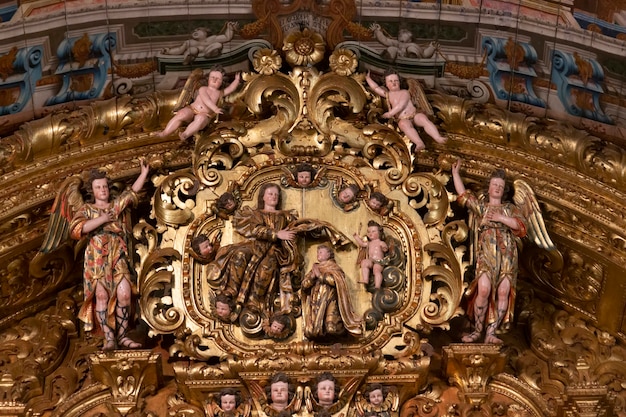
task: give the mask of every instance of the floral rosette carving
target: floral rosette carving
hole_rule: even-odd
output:
[[[282,64],[282,59],[276,50],[271,50],[267,48],[262,48],[255,52],[253,56],[253,67],[256,72],[262,75],[271,75],[278,71]]]
[[[293,32],[287,36],[284,42],[283,51],[285,51],[285,56],[288,63],[294,66],[298,66],[313,65],[318,63],[324,58],[325,48],[324,38],[318,33],[305,28],[302,32]]]
[[[332,71],[341,76],[349,76],[353,74],[356,70],[358,65],[358,61],[355,53],[350,50],[343,48],[339,48],[333,52],[329,58],[329,64]]]

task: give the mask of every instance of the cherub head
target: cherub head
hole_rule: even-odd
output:
[[[317,171],[313,167],[313,166],[307,163],[301,163],[296,167],[295,172],[296,181],[301,187],[305,187],[309,186],[315,177]]]
[[[232,299],[224,294],[218,294],[215,298],[215,312],[218,318],[223,321],[230,322],[230,316],[234,308],[234,304]]]
[[[192,39],[199,41],[205,40],[207,38],[211,35],[211,31],[207,28],[203,27],[198,27],[193,30],[192,35],[191,34]]]
[[[413,38],[413,36],[412,32],[407,29],[400,29],[398,33],[398,41],[405,43],[407,43],[412,42]]]
[[[191,247],[194,252],[199,256],[207,258],[213,253],[214,249],[213,245],[211,241],[207,235],[202,234],[193,238],[191,242]]]
[[[380,192],[373,192],[369,197],[367,203],[370,208],[375,211],[378,212],[385,206],[387,205],[389,201],[385,195]]]
[[[220,196],[217,201],[216,205],[218,209],[227,213],[230,214],[234,212],[237,206],[234,195],[230,192],[226,192]]]
[[[215,66],[210,69],[208,76],[208,88],[220,89],[222,85],[225,74],[224,69],[220,66]]]
[[[282,411],[288,406],[292,399],[294,394],[294,390],[289,379],[286,374],[278,371],[271,379],[269,384],[266,388],[266,392],[270,406],[278,411]]]
[[[340,203],[344,204],[349,204],[355,201],[358,193],[359,189],[356,185],[352,184],[351,185],[345,186],[341,188],[337,196]]]
[[[328,372],[325,372],[318,376],[317,380],[313,394],[318,404],[326,408],[333,404],[335,402],[340,390],[338,382],[332,374]]]
[[[220,406],[223,411],[229,413],[233,413],[236,408],[240,405],[241,401],[240,393],[232,388],[223,388],[220,392],[219,396],[220,402]]]
[[[389,91],[399,91],[401,88],[401,82],[400,78],[398,74],[395,70],[392,69],[388,69],[384,74],[385,84]]]
[[[368,221],[367,236],[369,241],[376,240],[380,240],[384,239],[384,235],[383,228],[380,224],[373,220]]]
[[[280,337],[284,336],[290,325],[290,321],[288,316],[284,314],[275,314],[270,317],[269,323],[269,327],[267,331],[269,336],[274,337]]]
[[[383,385],[376,383],[372,383],[367,389],[365,393],[366,394],[366,398],[370,404],[376,406],[380,406],[383,402],[384,395],[383,390]]]

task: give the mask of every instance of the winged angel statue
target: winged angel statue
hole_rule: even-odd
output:
[[[508,330],[513,319],[518,269],[518,255],[517,240],[527,236],[542,249],[553,250],[555,246],[548,235],[539,206],[532,188],[524,181],[520,179],[514,181],[515,192],[513,198],[514,203],[504,201],[507,189],[505,171],[500,169],[494,171],[489,178],[487,194],[486,198],[478,198],[470,191],[466,190],[460,175],[461,159],[452,164],[452,173],[455,190],[459,196],[459,203],[470,210],[470,226],[474,232],[475,277],[468,290],[468,314],[474,323],[474,330],[461,338],[465,342],[478,342],[484,336],[484,343],[501,345],[503,341],[495,335],[500,330]]]
[[[426,133],[439,143],[445,143],[448,139],[441,135],[436,126],[428,117],[433,115],[433,111],[418,81],[412,79],[407,81],[409,88],[408,90],[401,88],[401,81],[398,73],[393,70],[388,70],[384,76],[386,88],[379,86],[371,77],[370,73],[368,72],[365,79],[369,86],[374,92],[388,101],[389,110],[382,117],[389,119],[396,119],[398,126],[408,139],[415,144],[417,150],[421,150],[426,147],[415,127],[422,127]]]
[[[105,172],[100,170],[92,170],[85,185],[79,175],[72,176],[65,181],[58,193],[52,208],[48,229],[41,248],[37,256],[42,258],[74,239],[79,241],[78,248],[85,247],[83,276],[84,282],[84,301],[78,315],[80,320],[85,323],[85,331],[101,331],[104,335],[104,350],[112,350],[117,348],[140,348],[141,344],[131,339],[128,334],[132,313],[132,296],[137,293],[131,272],[130,234],[132,230],[128,208],[138,203],[137,193],[143,188],[149,173],[149,164],[145,161],[141,161],[141,172],[131,187],[112,197],[110,184]],[[84,185],[89,198],[85,202],[80,188]]]

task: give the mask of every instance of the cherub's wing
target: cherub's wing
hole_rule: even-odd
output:
[[[301,409],[304,397],[303,387],[299,386],[296,388],[296,392],[289,406],[292,411],[298,411]]]
[[[434,112],[423,90],[419,81],[416,79],[407,78],[407,82],[412,102],[419,111],[424,113],[429,116],[433,116]]]
[[[58,192],[52,207],[47,229],[42,245],[38,252],[30,263],[30,273],[34,276],[42,276],[46,274],[46,261],[51,253],[70,242],[70,223],[78,208],[82,206],[84,202],[80,190],[83,184],[82,179],[77,174],[65,180]]]
[[[203,72],[201,68],[195,68],[192,72],[187,79],[174,107],[173,112],[177,111],[189,104],[193,99],[195,94],[199,87],[201,80],[203,76]]]
[[[266,405],[267,403],[266,391],[265,390],[258,382],[254,381],[250,381],[249,384],[249,389],[251,394],[253,398],[257,399],[261,405]]]
[[[515,192],[513,197],[513,201],[522,212],[527,221],[527,234],[530,239],[541,248],[549,250],[555,249],[555,245],[551,240],[548,234],[539,205],[534,192],[528,183],[521,179],[516,179],[514,183]]]
[[[364,416],[368,403],[364,396],[360,392],[355,396],[355,400],[354,403],[357,413],[358,416]]]

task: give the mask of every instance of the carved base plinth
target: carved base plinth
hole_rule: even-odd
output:
[[[91,370],[93,379],[109,387],[111,391],[112,399],[109,403],[123,415],[127,414],[132,410],[140,410],[139,401],[146,395],[155,393],[163,383],[163,377],[161,356],[145,350],[135,351],[123,350],[111,352],[99,352],[90,356]]]
[[[614,415],[612,412],[615,406],[615,401],[609,394],[607,386],[600,386],[596,384],[581,384],[567,388],[565,394],[559,402],[557,412],[558,417],[570,416],[579,417],[608,417]]]
[[[488,395],[487,390],[487,384],[493,376],[503,371],[506,361],[506,355],[501,352],[501,347],[497,345],[487,344],[452,344],[443,348],[443,352],[444,356],[442,365],[444,374],[448,377],[449,383],[458,387],[460,391],[461,396],[474,407],[479,407]]]
[[[25,413],[25,406],[23,403],[15,402],[10,402],[2,401],[0,404],[0,416],[5,417],[22,417]]]

